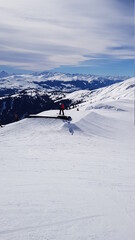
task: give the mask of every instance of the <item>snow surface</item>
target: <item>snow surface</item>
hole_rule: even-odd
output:
[[[84,102],[79,107],[79,112],[76,108],[65,111],[66,115],[72,116],[73,121],[69,122],[58,119],[27,119],[7,125],[0,129],[0,222],[0,240],[128,240],[134,240],[135,236],[135,162],[134,158],[135,154],[135,132],[134,119],[133,96],[133,79],[130,79],[125,82],[120,84],[116,84],[110,87],[95,91],[92,95],[86,97]],[[41,113],[41,115],[57,115],[59,111],[49,111]]]

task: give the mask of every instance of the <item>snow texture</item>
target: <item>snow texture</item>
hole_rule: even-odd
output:
[[[90,96],[84,97],[86,101],[79,106],[79,112],[75,107],[74,109],[66,110],[65,114],[71,116],[73,120],[69,122],[58,119],[27,119],[7,125],[0,129],[0,209],[0,240],[111,240],[134,240],[135,234],[135,162],[134,158],[135,154],[135,133],[134,118],[133,95],[133,78],[121,83],[93,92]],[[57,115],[59,111],[47,111],[39,115]]]

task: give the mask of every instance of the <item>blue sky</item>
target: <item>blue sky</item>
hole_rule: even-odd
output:
[[[123,75],[134,76],[134,0],[67,0],[12,0],[0,0],[0,71],[4,70],[10,72],[23,73],[35,71],[55,71],[77,73],[87,73],[103,75]]]

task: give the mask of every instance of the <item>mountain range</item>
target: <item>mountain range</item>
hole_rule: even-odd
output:
[[[119,77],[121,76],[116,77],[106,76],[107,77],[93,75],[89,74],[74,74],[58,73],[46,72],[27,74],[19,74],[21,75],[13,74],[9,75],[9,74],[5,72],[1,72],[0,75],[0,96],[4,96],[6,94],[13,94],[19,91],[26,89],[46,90],[49,91],[56,91],[71,92],[82,89],[87,89],[91,90],[96,89],[100,87],[104,87],[115,83],[120,82],[128,78],[129,77]]]

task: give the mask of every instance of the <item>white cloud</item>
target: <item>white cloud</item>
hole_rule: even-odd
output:
[[[133,23],[133,18],[132,11],[126,9],[120,0],[67,0],[69,1],[63,0],[22,0],[0,0],[0,63],[4,62],[10,65],[19,66],[26,69],[34,70],[49,69],[58,67],[62,65],[76,65],[95,56],[102,55],[107,55],[118,58],[133,58],[133,53],[132,49],[133,45],[133,37],[132,33]],[[116,47],[121,47],[121,50],[111,50]],[[11,56],[9,58],[7,53]]]

